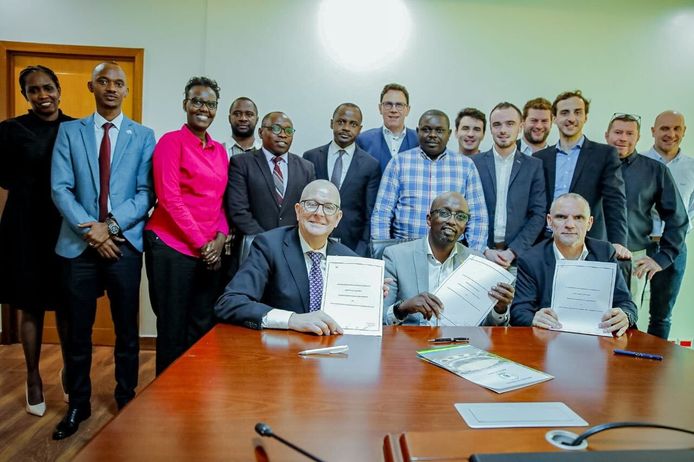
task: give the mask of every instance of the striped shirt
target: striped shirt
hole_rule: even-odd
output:
[[[420,238],[427,235],[428,229],[426,218],[433,200],[441,194],[451,191],[458,191],[464,196],[468,204],[471,217],[465,231],[468,247],[482,252],[486,247],[488,228],[488,216],[482,187],[478,172],[472,160],[448,149],[435,160],[431,159],[418,147],[400,153],[389,162],[384,172],[373,212],[371,223],[371,231],[372,239],[409,238]]]

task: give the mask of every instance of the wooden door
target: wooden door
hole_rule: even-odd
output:
[[[64,113],[76,118],[86,117],[95,111],[94,96],[88,91],[87,83],[90,79],[92,70],[100,62],[115,61],[122,67],[127,77],[129,92],[123,104],[123,113],[137,122],[141,120],[143,58],[144,50],[140,49],[75,46],[12,42],[0,42],[0,68],[4,71],[0,83],[0,93],[7,102],[0,107],[0,120],[26,113],[29,105],[22,96],[18,87],[18,76],[20,71],[27,66],[40,64],[51,68],[57,75],[61,85],[61,100],[60,107]],[[104,296],[97,301],[97,313],[93,331],[93,343],[100,345],[115,345],[115,335],[110,313],[108,299]],[[16,313],[10,313],[9,307],[3,306],[3,338],[13,340],[17,338],[13,331],[16,327]],[[45,319],[44,343],[58,343],[58,338],[54,313],[48,312]],[[0,214],[4,203],[5,191],[0,190]],[[5,265],[13,262],[0,262]]]

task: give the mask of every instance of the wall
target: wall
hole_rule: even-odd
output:
[[[337,45],[348,50],[360,44],[375,22],[377,31],[388,33],[384,39],[371,42],[367,49],[389,47],[400,53],[389,65],[358,72],[341,67],[326,51],[318,31],[319,1],[303,0],[286,1],[172,0],[122,0],[116,4],[79,0],[1,0],[0,5],[0,39],[49,43],[139,47],[145,48],[144,123],[160,134],[179,127],[185,121],[180,105],[184,83],[191,75],[204,74],[217,79],[222,89],[220,116],[210,131],[218,140],[230,136],[224,110],[237,95],[252,96],[262,113],[280,109],[292,116],[297,132],[292,150],[299,153],[330,140],[329,119],[336,104],[348,100],[363,107],[365,127],[380,125],[377,104],[382,85],[393,80],[405,84],[411,92],[410,127],[424,110],[438,107],[452,116],[463,106],[477,106],[486,112],[503,99],[522,105],[527,99],[541,95],[551,99],[562,90],[580,88],[592,101],[586,135],[601,142],[608,120],[615,111],[642,115],[644,128],[638,150],[646,151],[652,143],[649,128],[658,112],[673,107],[694,118],[694,88],[689,81],[694,73],[694,8],[690,1],[631,0],[567,2],[532,0],[405,0],[412,26],[408,41],[391,43],[406,22],[387,12],[371,21],[370,13],[387,0],[373,1],[359,11],[357,0],[343,3],[345,20],[335,28],[341,33]],[[694,337],[694,311],[687,306],[694,297],[694,261],[690,264],[675,315],[672,337]],[[143,287],[142,333],[151,336],[156,330]],[[683,141],[683,151],[694,155],[694,135]],[[492,143],[488,134],[482,146],[487,149]],[[557,140],[555,130],[549,140]]]

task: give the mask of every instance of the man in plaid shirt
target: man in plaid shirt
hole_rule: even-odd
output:
[[[429,110],[420,117],[417,129],[420,146],[400,153],[389,162],[383,174],[371,221],[371,239],[388,239],[421,238],[427,235],[426,217],[432,200],[444,192],[457,191],[461,193],[468,203],[470,211],[470,219],[464,235],[469,247],[479,251],[485,251],[488,229],[488,218],[482,186],[476,167],[470,159],[446,148],[451,133],[449,117],[443,112],[438,110]]]

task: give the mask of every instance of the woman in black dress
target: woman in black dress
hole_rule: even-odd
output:
[[[8,191],[7,202],[0,221],[0,301],[21,310],[21,337],[27,368],[26,395],[26,412],[41,417],[45,412],[42,381],[39,372],[39,361],[45,310],[55,310],[61,345],[66,328],[61,309],[60,264],[54,250],[61,222],[61,218],[51,199],[50,177],[52,151],[60,123],[72,119],[59,111],[60,85],[54,71],[42,66],[31,66],[20,71],[19,82],[21,92],[31,107],[28,114],[0,122],[0,186]]]

